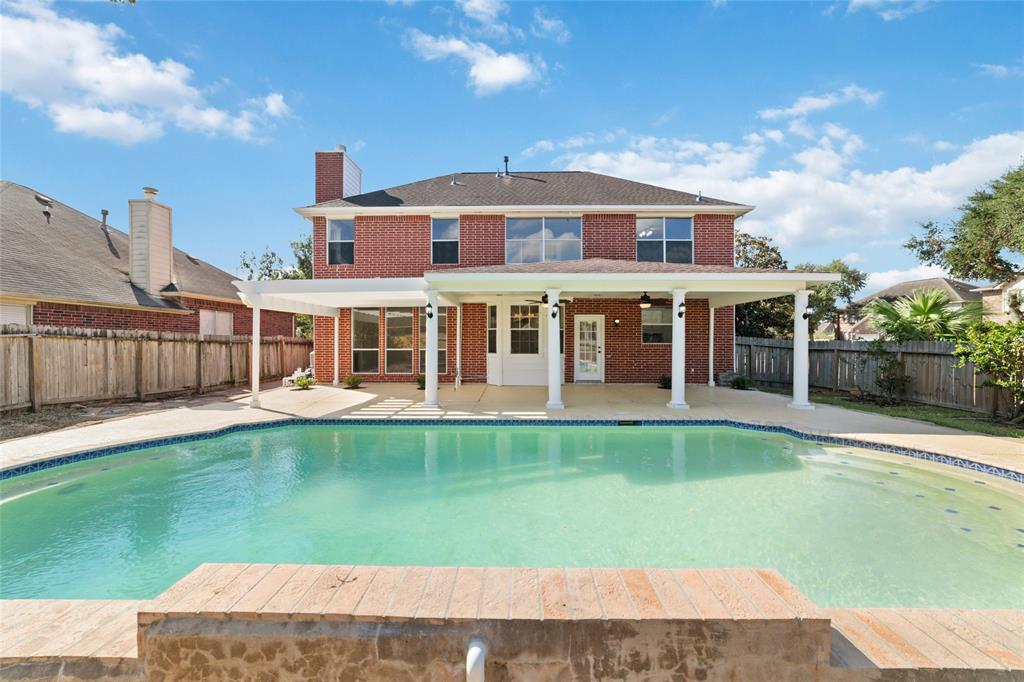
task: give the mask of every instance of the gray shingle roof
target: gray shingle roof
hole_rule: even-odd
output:
[[[56,200],[48,207],[37,199],[38,191],[7,181],[0,181],[0,292],[47,299],[66,299],[110,305],[142,306],[168,310],[184,309],[173,299],[150,294],[130,283],[128,273],[128,235],[111,227],[104,230],[99,221]],[[180,293],[237,299],[237,291],[231,282],[236,277],[175,248],[174,263]],[[48,221],[44,209],[51,213]]]
[[[684,192],[586,171],[514,172],[507,176],[497,176],[492,172],[468,172],[449,174],[376,191],[320,203],[315,207],[486,206],[561,206],[568,205],[613,206],[632,205],[643,206],[704,204],[723,207],[743,205],[731,202]]]
[[[526,274],[537,273],[570,274],[582,273],[591,274],[684,273],[742,274],[793,273],[798,271],[774,269],[752,268],[745,268],[722,265],[688,264],[593,258],[583,260],[469,267],[436,271],[450,274],[496,273],[509,274],[522,273]]]
[[[942,277],[907,281],[902,282],[882,290],[856,300],[856,305],[864,305],[877,298],[893,299],[905,296],[911,295],[915,292],[936,289],[946,294],[952,302],[961,303],[981,300],[981,293],[974,290],[974,286],[960,281]]]

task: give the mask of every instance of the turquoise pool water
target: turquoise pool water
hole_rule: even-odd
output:
[[[103,458],[12,479],[0,488],[0,596],[7,598],[150,598],[203,562],[254,562],[536,566],[775,567],[821,606],[1023,607],[1024,598],[1024,499],[974,481],[979,475],[936,472],[935,466],[908,458],[894,463],[850,447],[824,447],[781,435],[718,427],[425,427],[423,426],[294,426],[243,433]]]

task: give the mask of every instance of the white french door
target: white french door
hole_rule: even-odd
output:
[[[604,382],[604,315],[576,315],[574,319],[574,340],[575,382]]]

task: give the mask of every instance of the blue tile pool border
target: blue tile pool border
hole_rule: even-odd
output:
[[[621,419],[503,419],[481,418],[456,419],[438,418],[345,418],[329,419],[307,418],[288,418],[280,420],[235,424],[215,430],[171,436],[134,442],[58,456],[0,470],[0,480],[7,480],[20,476],[79,462],[151,448],[211,439],[236,433],[294,426],[380,426],[385,424],[409,426],[622,426],[659,427],[669,426],[688,427],[731,427],[746,430],[781,434],[824,445],[857,447],[929,461],[994,476],[1024,485],[1024,473],[955,456],[941,454],[913,448],[882,444],[850,438],[807,433],[783,426],[750,423],[724,419]]]

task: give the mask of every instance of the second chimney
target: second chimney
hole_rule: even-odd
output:
[[[361,184],[361,170],[350,157],[344,145],[336,145],[335,149],[328,151],[319,151],[315,153],[315,202],[319,203],[338,199],[362,193]]]
[[[157,294],[175,282],[173,257],[172,218],[171,208],[155,201],[159,191],[151,187],[143,187],[144,199],[129,200],[129,276],[132,284],[152,294]]]

